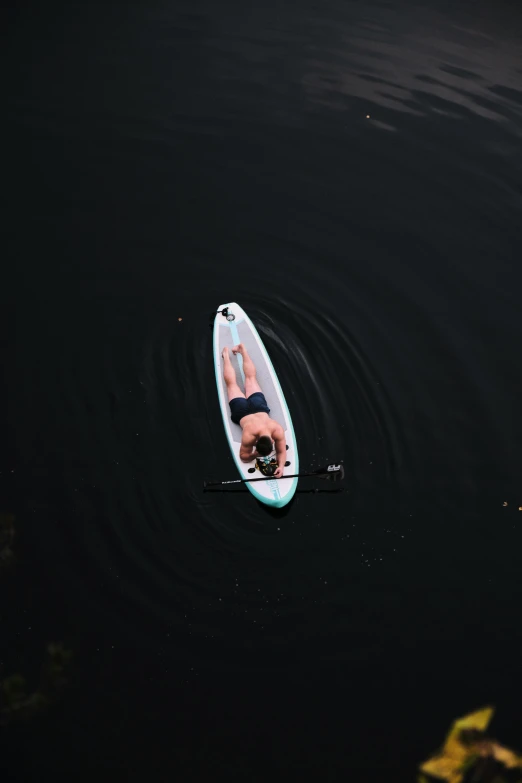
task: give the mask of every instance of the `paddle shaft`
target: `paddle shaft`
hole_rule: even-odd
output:
[[[273,476],[267,476],[269,477],[264,477],[248,479],[241,479],[213,482],[204,482],[204,486],[215,486],[227,484],[231,484],[261,481],[276,480],[280,479]],[[341,470],[335,466],[336,470],[320,469],[322,470],[305,473],[291,474],[284,475],[279,478],[305,477],[327,474],[333,474]]]
[[[249,479],[227,480],[229,481],[212,482],[212,484],[226,484],[242,483],[260,481],[275,480],[279,480],[273,476],[269,476],[267,477],[261,477]],[[289,474],[281,477],[281,478],[302,477],[308,475],[317,475],[315,474]],[[209,487],[211,484],[207,484]]]

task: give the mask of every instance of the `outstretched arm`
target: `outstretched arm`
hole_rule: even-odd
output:
[[[286,442],[283,428],[280,425],[274,434],[274,441],[276,449],[276,455],[278,466],[274,473],[274,477],[278,478],[283,476],[286,459]]]
[[[251,436],[245,438],[244,433],[239,454],[240,458],[243,462],[251,462],[256,456],[253,450],[254,445],[256,442],[256,438]]]

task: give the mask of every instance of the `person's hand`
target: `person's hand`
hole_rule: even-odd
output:
[[[280,467],[278,466],[273,475],[276,478],[281,478],[283,475],[284,471],[284,467]]]

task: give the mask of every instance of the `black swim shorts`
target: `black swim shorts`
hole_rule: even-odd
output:
[[[229,404],[231,411],[231,418],[234,423],[238,424],[243,417],[250,414],[261,412],[270,413],[264,394],[261,392],[255,392],[247,398],[239,397],[232,399]]]

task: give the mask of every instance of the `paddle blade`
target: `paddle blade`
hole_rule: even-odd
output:
[[[343,480],[345,474],[344,467],[341,463],[337,465],[329,465],[327,469],[324,473],[318,474],[318,478],[320,478],[324,480],[339,481]]]

